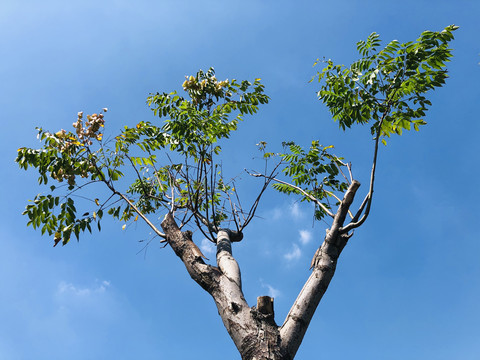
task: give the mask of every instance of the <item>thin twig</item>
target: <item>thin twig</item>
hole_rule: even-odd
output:
[[[293,188],[301,193],[306,197],[308,198],[324,210],[330,217],[334,218],[335,216],[328,208],[317,199],[313,196],[309,194],[304,190],[299,187],[283,181],[273,177],[271,177],[270,180],[289,186]],[[262,177],[269,178],[265,175],[261,174],[253,174],[249,173],[249,175],[256,177]]]
[[[143,181],[132,159],[126,154],[125,155],[130,162],[136,173],[139,181],[140,181],[142,187],[144,192],[144,194],[146,197],[150,197],[147,194],[147,190]]]
[[[163,238],[166,238],[166,235],[159,231],[151,222],[135,205],[123,194],[117,191],[116,190],[116,194],[122,198],[123,200],[127,202],[129,206],[133,208],[136,213],[148,224],[157,235]]]
[[[351,182],[353,182],[353,177],[351,169],[351,162],[348,162],[347,164],[347,168],[349,172],[349,177],[350,175]]]
[[[230,194],[227,193],[228,198],[232,212],[233,220],[235,224],[237,231],[239,231],[239,224],[237,222],[235,211],[235,209],[234,204],[233,204],[231,199]]]
[[[351,182],[348,179],[343,172],[341,168],[342,167],[338,165],[336,161],[334,162],[336,166],[341,174],[345,179],[347,182],[349,186]],[[343,163],[342,164],[343,166]]]
[[[244,215],[243,208],[241,204],[240,199],[238,195],[238,193],[236,189],[236,186],[234,186],[234,193],[236,197],[238,204],[240,208],[240,213],[242,216],[244,223],[246,220],[246,219]],[[233,183],[234,185],[236,184],[234,183]],[[240,221],[240,218],[239,219]]]

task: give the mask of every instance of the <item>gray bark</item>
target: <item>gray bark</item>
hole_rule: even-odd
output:
[[[256,306],[250,307],[243,296],[240,268],[232,253],[231,241],[240,241],[241,235],[222,229],[217,233],[217,266],[208,265],[203,261],[201,252],[191,239],[191,232],[182,232],[178,227],[171,213],[167,214],[162,224],[166,239],[176,254],[183,262],[190,276],[213,297],[224,325],[244,360],[292,360],[300,346],[312,317],[334,274],[338,258],[351,235],[341,231],[356,191],[360,185],[357,181],[353,181],[343,199],[322,244],[316,252],[312,261],[312,273],[306,282],[281,327],[277,326],[274,319],[273,299],[266,296],[258,297]]]
[[[183,262],[190,276],[194,280],[213,297],[224,325],[241,355],[244,360],[263,359],[283,359],[279,353],[279,329],[273,318],[273,312],[265,314],[260,312],[254,307],[250,308],[244,297],[241,287],[241,281],[239,267],[231,252],[230,238],[229,231],[219,231],[219,247],[217,253],[218,268],[204,263],[197,246],[192,241],[190,232],[181,232],[170,212],[165,217],[162,223],[162,227],[165,233],[167,241],[177,255]]]
[[[280,330],[280,334],[284,348],[284,352],[293,359],[302,341],[310,322],[319,303],[327,289],[335,272],[337,261],[340,254],[351,235],[341,233],[341,229],[345,221],[349,208],[353,201],[356,192],[360,184],[358,181],[353,181],[346,193],[342,202],[336,214],[330,229],[328,229],[323,243],[317,250],[312,260],[311,267],[313,270],[290,310]]]

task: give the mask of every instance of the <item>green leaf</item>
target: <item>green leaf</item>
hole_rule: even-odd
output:
[[[339,126],[344,130],[351,127],[355,124],[365,124],[370,123],[372,134],[379,128],[379,122],[393,114],[397,118],[407,120],[400,123],[395,122],[395,126],[387,129],[382,127],[382,133],[389,134],[394,132],[400,135],[403,129],[410,130],[410,122],[422,118],[431,103],[423,96],[427,92],[443,85],[447,76],[445,66],[446,62],[452,55],[448,44],[453,38],[452,31],[457,30],[453,25],[440,32],[425,31],[416,42],[400,43],[396,41],[392,41],[383,49],[378,52],[377,47],[381,44],[378,34],[373,33],[364,41],[357,42],[357,49],[362,57],[349,67],[341,65],[334,65],[330,59],[323,70],[317,73],[321,87],[318,93],[319,98],[327,105],[334,119],[339,122]],[[414,129],[418,131],[418,126],[414,125]]]

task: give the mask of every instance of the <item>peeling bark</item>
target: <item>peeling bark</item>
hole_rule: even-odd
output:
[[[351,235],[342,231],[342,227],[356,191],[360,185],[357,181],[353,181],[346,193],[336,213],[331,227],[327,231],[324,241],[316,252],[312,261],[313,271],[303,287],[281,327],[276,324],[274,317],[273,299],[267,296],[258,297],[256,306],[250,308],[243,295],[240,268],[232,253],[232,241],[241,241],[242,233],[235,233],[227,229],[219,229],[217,236],[217,267],[206,264],[203,260],[203,255],[191,239],[191,233],[180,231],[171,213],[167,214],[162,224],[166,239],[176,254],[183,262],[190,276],[213,297],[224,325],[241,355],[243,360],[293,360],[302,341],[312,317],[334,274],[338,258]]]
[[[193,242],[189,233],[180,231],[171,213],[168,213],[161,224],[169,244],[177,255],[183,262],[190,276],[213,297],[222,321],[243,359],[248,360],[257,359],[280,360],[285,359],[280,356],[280,339],[278,327],[273,318],[273,299],[272,303],[271,312],[259,311],[254,307],[250,308],[244,297],[241,286],[240,269],[231,252],[230,230],[220,230],[218,236],[217,263],[218,267],[205,264],[197,246]],[[238,234],[234,234],[236,242],[242,238]]]
[[[217,283],[221,273],[218,269],[204,262],[198,248],[193,242],[190,234],[180,231],[171,213],[168,213],[162,222],[161,226],[165,233],[167,241],[174,251],[177,256],[182,260],[190,276],[194,280],[205,290],[210,293],[213,291]]]
[[[216,257],[218,266],[224,275],[229,279],[235,282],[241,290],[242,285],[241,280],[241,275],[239,266],[232,254],[232,250],[230,238],[230,231],[221,229],[218,233],[217,238],[217,253]]]

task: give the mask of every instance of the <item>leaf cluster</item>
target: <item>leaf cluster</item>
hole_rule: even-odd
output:
[[[222,152],[218,140],[228,138],[246,114],[255,114],[260,105],[269,102],[259,78],[253,82],[230,80],[217,81],[213,68],[205,72],[200,71],[194,76],[187,77],[183,87],[187,94],[186,98],[179,96],[176,92],[151,94],[146,101],[156,115],[164,119],[162,123],[142,121],[133,127],[126,127],[116,136],[107,142],[103,138],[104,116],[102,112],[83,117],[83,112],[78,113],[77,120],[72,124],[76,132],[67,132],[63,129],[55,134],[39,129],[39,139],[43,142],[40,149],[20,148],[16,161],[22,169],[35,168],[39,172],[39,184],[46,184],[52,179],[60,182],[67,181],[67,188],[51,186],[51,191],[66,190],[62,196],[38,195],[26,209],[25,214],[29,216],[29,224],[36,228],[43,224],[42,233],[54,234],[55,245],[62,239],[62,244],[67,244],[72,233],[78,237],[81,231],[90,230],[91,221],[99,221],[105,211],[114,218],[125,222],[156,213],[161,210],[183,211],[185,223],[194,216],[199,225],[206,226],[208,230],[219,227],[221,222],[228,220],[233,213],[231,200],[232,186],[224,181],[216,157]],[[92,194],[78,195],[92,183],[104,183],[112,194],[100,204],[99,199],[89,199],[97,206],[82,216],[78,216],[72,197],[78,196],[88,199]],[[134,179],[124,191],[120,190],[118,181],[124,177],[125,171],[134,174]]]
[[[293,142],[284,142],[283,146],[289,151],[279,155],[284,165],[282,171],[287,177],[291,179],[292,184],[278,182],[273,184],[273,188],[282,193],[299,195],[302,201],[315,202],[315,217],[318,221],[326,215],[326,209],[331,209],[329,198],[334,196],[335,192],[344,192],[348,187],[348,180],[341,179],[342,171],[342,167],[346,168],[346,164],[342,162],[343,158],[335,156],[329,152],[333,147],[332,145],[324,147],[319,144],[319,141],[312,141],[311,145],[308,151],[304,149],[299,145]],[[323,206],[318,206],[320,201]]]
[[[99,210],[91,214],[87,212],[80,217],[77,216],[77,212],[73,198],[67,198],[60,202],[62,198],[55,196],[38,194],[32,202],[26,208],[23,214],[28,216],[29,220],[27,226],[31,225],[34,229],[41,228],[41,234],[47,233],[49,236],[54,235],[54,247],[61,241],[63,245],[67,245],[73,233],[79,240],[79,234],[87,229],[90,233],[92,231],[91,226],[91,221],[97,221],[97,225],[99,230],[101,229],[100,220],[103,215],[103,210]],[[54,212],[54,208],[58,208],[58,212]]]
[[[146,101],[156,116],[167,118],[160,131],[151,128],[151,131],[163,134],[164,145],[168,143],[170,150],[178,152],[183,156],[193,157],[195,161],[205,157],[210,147],[221,139],[228,138],[231,132],[236,130],[239,122],[245,114],[255,114],[258,110],[258,105],[268,103],[268,96],[264,94],[264,87],[258,78],[252,83],[245,81],[228,80],[218,81],[215,76],[214,71],[211,67],[206,73],[200,71],[194,76],[189,76],[182,86],[189,96],[189,100],[179,96],[176,92],[151,94]],[[220,148],[215,148],[216,153],[220,153]],[[236,116],[230,116],[235,112]]]
[[[372,135],[384,137],[395,133],[401,135],[403,130],[409,130],[413,127],[417,132],[420,126],[426,124],[423,117],[431,103],[425,96],[428,91],[443,86],[447,77],[446,64],[452,56],[449,43],[453,38],[453,32],[459,27],[452,25],[439,32],[426,31],[414,42],[401,43],[396,40],[390,42],[385,48],[378,50],[381,42],[378,34],[373,33],[364,41],[357,42],[357,49],[361,58],[347,67],[343,65],[336,65],[330,60],[326,61],[326,67],[315,76],[322,85],[318,93],[319,99],[326,104],[335,119],[344,130],[355,124],[370,124]]]
[[[449,43],[453,38],[453,32],[459,27],[452,25],[440,32],[424,31],[415,42],[401,43],[395,40],[380,49],[381,41],[378,34],[373,33],[364,41],[357,42],[357,48],[360,58],[348,67],[334,64],[331,60],[325,61],[326,65],[315,77],[322,84],[317,96],[324,102],[339,125],[344,130],[355,125],[369,124],[375,140],[374,156],[369,191],[363,203],[354,219],[352,227],[360,225],[367,218],[371,204],[379,139],[386,145],[385,137],[395,134],[401,135],[403,130],[409,130],[413,127],[417,132],[420,126],[426,124],[423,117],[431,103],[426,97],[427,92],[443,85],[447,76],[446,64],[452,56]],[[334,217],[331,204],[327,201],[330,196],[335,198],[338,205],[350,182],[341,170],[347,168],[352,182],[353,180],[349,165],[343,163],[342,159],[328,153],[329,146],[323,148],[315,140],[308,151],[293,142],[284,143],[290,152],[279,155],[285,165],[283,172],[291,182],[275,179],[273,187],[280,192],[299,195],[302,201],[311,201],[316,204],[315,217],[320,220],[325,214]],[[265,143],[259,143],[261,151],[265,150]],[[265,158],[270,158],[273,153],[264,153]],[[364,216],[357,222],[361,212],[365,211]],[[346,181],[341,180],[340,173]]]

